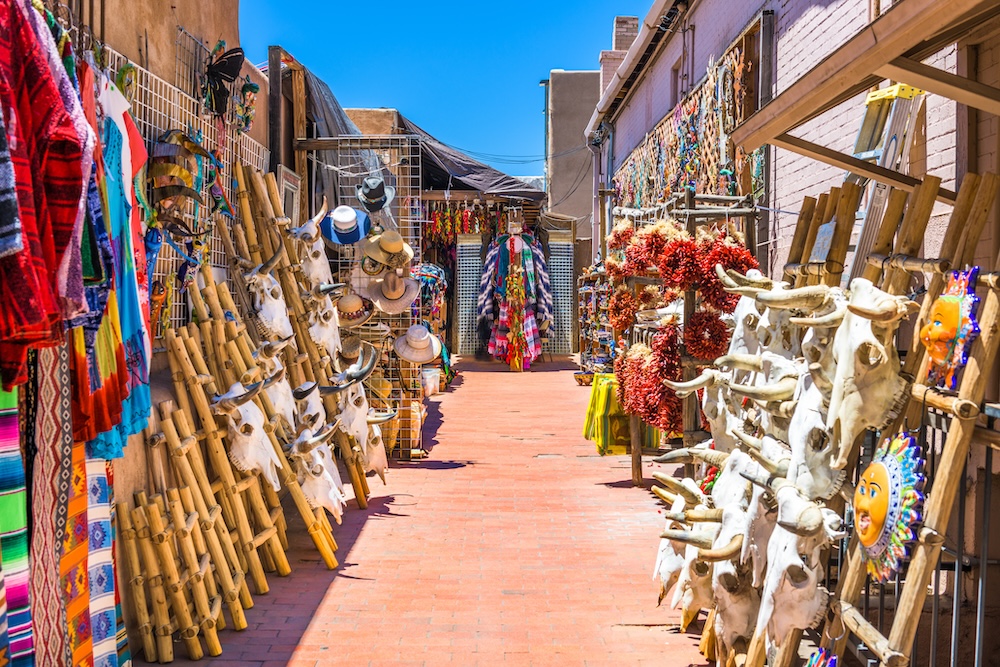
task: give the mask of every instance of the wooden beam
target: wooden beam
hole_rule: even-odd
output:
[[[293,140],[293,148],[297,151],[328,150],[337,150],[341,148],[357,150],[363,150],[367,148],[375,149],[380,142],[376,141],[384,135],[350,135],[341,137],[297,138]],[[355,140],[355,145],[348,144],[344,145],[345,141]],[[385,135],[384,136],[396,138],[407,135]]]
[[[294,136],[305,136],[307,129],[306,106],[305,73],[303,69],[293,69],[291,73],[292,85],[292,98],[293,130]],[[292,222],[297,226],[302,225],[310,215],[311,207],[318,207],[316,203],[310,201],[311,191],[309,184],[307,154],[301,151],[293,151],[294,167],[296,173],[300,179],[300,190],[298,194],[300,203],[299,210],[299,219]]]
[[[885,168],[793,136],[782,134],[770,140],[772,145],[842,168],[853,173],[871,178],[908,192],[912,192],[915,186],[922,182],[917,179]],[[955,192],[940,187],[936,199],[953,205],[957,196]]]
[[[268,171],[276,171],[280,161],[282,150],[282,121],[281,55],[284,50],[279,46],[272,46],[268,47],[268,126],[269,160]]]
[[[931,38],[943,28],[978,12],[986,12],[997,4],[992,0],[950,0],[944,3],[934,0],[901,0],[822,61],[733,131],[732,138],[735,144],[751,151],[796,127],[827,101],[840,95],[887,63],[904,54],[918,42]]]
[[[904,57],[899,57],[875,71],[880,76],[911,85],[948,98],[965,105],[1000,116],[1000,89],[920,63]]]

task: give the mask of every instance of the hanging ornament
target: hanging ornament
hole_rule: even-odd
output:
[[[243,84],[238,98],[234,96],[234,112],[237,130],[242,133],[248,133],[252,126],[255,116],[255,111],[257,95],[260,90],[260,86],[250,80],[250,76],[247,75]]]
[[[928,323],[920,330],[920,338],[927,350],[930,361],[927,379],[927,384],[950,390],[955,390],[958,370],[966,365],[971,344],[979,333],[979,326],[974,314],[979,300],[974,291],[979,267],[973,267],[963,271],[951,271],[944,293],[933,302]]]
[[[889,580],[908,556],[908,546],[916,538],[915,525],[922,520],[923,486],[925,478],[921,472],[924,462],[919,455],[919,446],[913,437],[902,431],[891,439],[887,439],[878,447],[871,462],[862,474],[854,495],[855,525],[862,548],[862,556],[870,576],[882,583]]]
[[[805,667],[837,667],[839,663],[836,655],[824,648],[818,648],[811,656]]]

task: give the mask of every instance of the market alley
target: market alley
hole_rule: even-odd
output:
[[[223,632],[227,649],[220,658],[200,660],[200,665],[261,667],[351,665],[667,665],[705,664],[696,648],[704,617],[686,634],[677,633],[678,612],[656,606],[657,586],[651,576],[661,519],[658,504],[647,490],[632,488],[628,457],[599,457],[579,433],[589,391],[573,384],[571,363],[555,361],[512,374],[502,364],[465,361],[451,391],[430,398],[424,436],[429,457],[421,461],[392,463],[386,487],[374,476],[369,511],[349,511],[336,531],[340,569],[329,573],[319,561],[304,530],[290,529],[292,577],[269,577],[271,593],[256,597],[250,629],[241,633]]]

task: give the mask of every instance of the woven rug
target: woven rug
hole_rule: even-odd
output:
[[[132,667],[132,660],[130,650],[128,646],[128,636],[123,617],[121,601],[121,588],[117,586],[119,561],[116,514],[117,508],[114,492],[114,485],[113,464],[108,461],[107,472],[110,513],[110,520],[112,540],[112,551],[115,587],[115,619],[117,630],[117,651],[119,667]]]
[[[2,553],[0,553],[0,667],[7,667],[10,663],[10,649],[7,628],[7,608],[4,578],[2,568]]]
[[[72,449],[72,466],[67,505],[68,511],[63,550],[60,560],[61,587],[67,620],[67,637],[71,655],[70,664],[76,667],[93,667],[93,649],[89,608],[90,598],[89,593],[88,560],[87,480],[85,460],[85,442],[75,442]]]
[[[66,344],[57,348],[43,349],[38,352],[36,394],[35,457],[32,470],[31,497],[32,505],[31,560],[31,605],[37,665],[72,665],[66,630],[66,613],[61,592],[59,561],[64,543],[72,463],[72,433],[68,357]]]
[[[25,475],[20,446],[17,393],[0,393],[0,550],[2,554],[7,604],[8,634],[12,663],[16,667],[29,667],[34,665],[30,598]]]
[[[86,465],[88,502],[87,508],[88,534],[88,546],[87,563],[89,582],[89,603],[90,621],[93,645],[93,662],[96,667],[117,667],[117,629],[115,615],[115,585],[112,558],[112,540],[110,518],[109,489],[107,475],[107,460],[99,458],[87,458]]]

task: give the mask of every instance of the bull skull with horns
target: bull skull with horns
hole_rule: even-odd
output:
[[[254,307],[260,322],[265,331],[267,338],[274,339],[283,339],[292,336],[293,332],[282,290],[278,281],[271,274],[281,261],[284,253],[283,245],[274,255],[265,262],[252,270],[242,274],[254,301]]]
[[[332,360],[337,359],[342,348],[338,312],[330,298],[325,295],[313,303],[308,313],[309,323],[309,336],[318,347]]]
[[[253,355],[257,363],[265,375],[276,380],[264,390],[273,405],[276,414],[283,422],[289,433],[294,432],[296,422],[295,415],[295,401],[292,389],[286,375],[286,370],[280,354],[293,340],[293,336],[276,341],[263,343]]]
[[[270,440],[269,433],[274,427],[266,420],[264,413],[252,400],[268,385],[269,380],[259,382],[247,387],[235,382],[225,394],[217,395],[212,406],[214,414],[226,416],[229,444],[229,457],[234,466],[245,473],[260,472],[276,492],[280,489],[278,470],[283,466]]]
[[[299,254],[301,271],[309,286],[313,288],[334,282],[333,277],[320,227],[320,223],[327,214],[328,207],[326,197],[323,197],[322,205],[318,214],[309,220],[301,227],[288,229],[287,233],[300,244],[302,250]]]
[[[843,469],[847,464],[859,435],[867,428],[885,428],[897,415],[901,404],[908,396],[912,379],[903,377],[900,371],[900,361],[893,338],[900,321],[919,309],[920,305],[904,296],[890,295],[877,288],[867,279],[857,278],[852,281],[847,311],[833,339],[832,359],[835,367],[826,426],[834,442],[835,456],[832,465],[834,469]]]
[[[336,430],[336,425],[331,425],[318,434],[306,426],[291,446],[291,456],[302,491],[311,507],[327,509],[339,524],[348,499],[329,442]]]

